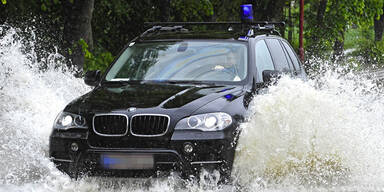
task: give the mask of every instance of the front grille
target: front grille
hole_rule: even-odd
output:
[[[140,115],[135,115],[132,117],[131,124],[131,134],[137,136],[151,137],[152,136],[161,136],[165,134],[168,128],[170,120],[169,116],[163,115],[157,114],[159,115],[145,114],[138,114]]]
[[[128,118],[126,115],[118,114],[98,114],[94,116],[93,121],[93,127],[96,134],[103,136],[122,136],[126,135],[128,128]]]

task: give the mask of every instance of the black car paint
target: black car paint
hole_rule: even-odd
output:
[[[244,42],[248,44],[248,74],[245,80],[236,83],[210,82],[198,85],[185,83],[178,84],[163,82],[137,82],[125,83],[117,82],[109,83],[102,81],[90,92],[73,101],[65,107],[64,111],[84,116],[88,123],[88,129],[53,130],[50,139],[50,156],[58,168],[72,176],[76,176],[79,171],[90,172],[101,172],[105,175],[116,173],[135,177],[137,172],[144,173],[148,170],[138,171],[105,170],[98,166],[97,158],[103,153],[150,153],[161,159],[163,155],[170,159],[176,158],[175,163],[170,165],[167,169],[174,169],[189,173],[194,170],[191,162],[220,161],[215,167],[230,173],[234,157],[238,132],[238,125],[243,122],[246,116],[249,104],[252,98],[265,84],[261,82],[262,78],[256,76],[257,72],[254,55],[254,44],[259,40],[267,38],[282,38],[273,36],[264,35],[251,38]],[[122,137],[104,137],[94,133],[91,124],[93,116],[102,113],[115,113],[124,114],[130,117],[136,114],[165,114],[171,117],[170,125],[165,135],[160,137],[138,137],[128,134]],[[230,126],[220,131],[207,132],[198,130],[174,130],[178,121],[191,115],[202,114],[211,112],[225,112],[232,116],[233,122]],[[183,150],[184,143],[191,143],[195,148],[193,154],[186,154]],[[75,152],[71,151],[70,147],[73,142],[79,143],[79,151]],[[197,163],[194,166],[211,166]],[[156,164],[156,170],[163,167]],[[134,107],[134,111],[127,110]],[[222,40],[226,41],[238,41],[236,40]],[[150,170],[150,175],[154,174]]]
[[[80,151],[90,154],[109,152],[140,153],[144,152],[159,153],[167,152],[158,152],[158,150],[168,150],[182,162],[179,166],[183,165],[181,169],[185,170],[189,162],[212,161],[226,159],[229,161],[233,160],[234,147],[232,145],[236,137],[238,123],[242,122],[247,106],[244,102],[244,86],[224,85],[210,86],[212,85],[198,85],[140,84],[138,85],[109,86],[96,87],[94,90],[70,103],[64,110],[64,111],[82,115],[86,118],[87,122],[92,122],[92,118],[94,114],[105,113],[114,113],[125,114],[129,116],[142,113],[165,114],[171,116],[170,128],[165,135],[161,137],[147,138],[137,137],[129,134],[123,137],[115,138],[103,137],[96,134],[91,130],[70,130],[64,131],[58,130],[54,130],[50,139],[50,156],[56,159],[66,159],[75,162],[78,156],[85,155],[69,151],[71,143],[75,142],[79,144]],[[210,132],[205,132],[198,130],[175,130],[173,129],[178,121],[186,117],[197,114],[217,111],[226,112],[233,117],[234,124],[222,131]],[[195,153],[192,155],[186,155],[183,151],[182,147],[185,142],[191,142],[195,147]],[[131,107],[137,108],[133,113],[127,109]],[[60,168],[67,172],[67,164]],[[57,162],[58,165],[63,165],[65,162]],[[102,174],[106,174],[109,170],[105,170]],[[92,169],[98,170],[101,168],[94,168]],[[171,168],[178,168],[176,165]]]

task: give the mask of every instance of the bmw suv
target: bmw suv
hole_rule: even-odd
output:
[[[57,117],[54,123],[49,146],[49,156],[58,168],[75,178],[79,174],[91,174],[135,176],[154,175],[160,170],[175,170],[187,175],[195,174],[201,167],[219,170],[222,176],[230,176],[239,132],[238,126],[244,121],[252,96],[270,83],[272,78],[282,73],[288,74],[294,77],[305,78],[305,72],[296,54],[287,41],[278,35],[274,27],[281,23],[235,23],[158,23],[130,42],[103,74],[99,71],[88,71],[85,76],[85,83],[94,87],[93,90],[69,103]],[[202,30],[199,25],[224,25],[225,30]]]

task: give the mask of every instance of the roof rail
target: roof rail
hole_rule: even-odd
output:
[[[281,36],[280,32],[276,30],[275,25],[275,24],[268,23],[268,24],[263,25],[263,26],[259,24],[255,25],[252,25],[247,35],[249,36],[253,36],[255,34],[250,34],[253,33],[253,30],[260,31],[264,31],[272,33],[276,33],[280,36]],[[283,23],[283,27],[285,24],[286,23]]]
[[[157,25],[162,26],[181,25],[181,26],[190,25],[267,25],[269,24],[285,26],[285,22],[277,22],[259,21],[254,21],[252,22],[245,22],[247,23],[241,22],[145,22],[144,25],[149,26],[153,26]]]
[[[158,26],[154,26],[148,29],[139,36],[139,37],[143,37],[148,35],[149,34],[153,34],[157,32],[177,32],[175,31],[182,32],[188,32],[188,29],[183,28],[183,26],[178,25],[176,26],[168,27]]]
[[[247,30],[247,36],[249,37],[254,36],[254,31],[263,31],[271,33],[277,33],[279,36],[280,34],[275,28],[276,25],[281,26],[285,26],[285,22],[278,22],[258,21],[255,21],[251,22],[246,22],[248,23],[240,22],[145,22],[144,25],[150,27],[151,27],[139,36],[140,38],[157,34],[163,32],[188,32],[189,30],[183,27],[185,26],[196,25],[225,25],[229,26],[236,25],[240,25],[242,28]]]

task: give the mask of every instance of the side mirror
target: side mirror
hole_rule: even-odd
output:
[[[91,71],[87,71],[84,76],[84,80],[85,84],[89,85],[90,86],[96,86],[99,82],[101,79],[101,71],[99,70],[95,70]]]
[[[281,71],[271,70],[264,70],[262,73],[263,82],[265,83],[269,83],[271,82],[273,78],[279,78],[282,74],[282,72]]]

